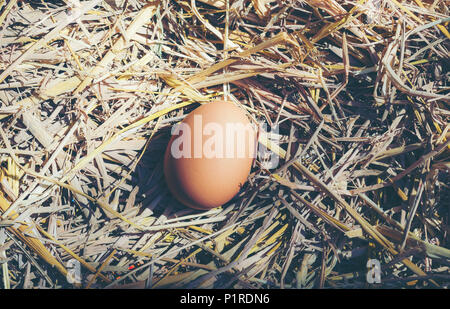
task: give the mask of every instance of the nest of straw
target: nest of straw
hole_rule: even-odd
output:
[[[0,279],[4,288],[122,288],[254,288],[449,287],[449,118],[449,10],[444,0],[327,0],[163,0],[152,2],[137,0],[4,1],[0,1]],[[269,170],[257,159],[244,189],[225,206],[204,212],[187,209],[170,195],[163,180],[162,159],[170,134],[170,128],[194,108],[215,99],[226,99],[240,106],[252,120],[279,126],[278,144],[262,138],[260,142],[279,157],[279,166]],[[370,260],[379,262],[381,283],[376,282],[375,268],[370,268]]]

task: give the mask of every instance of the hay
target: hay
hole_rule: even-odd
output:
[[[395,0],[340,1],[252,0],[100,1],[0,1],[0,261],[3,288],[124,288],[250,288],[449,287],[449,127],[449,12],[445,1]],[[253,121],[280,127],[276,140],[260,131],[260,143],[280,158],[277,168],[267,170],[261,157],[255,162],[248,183],[233,200],[219,208],[204,212],[186,209],[170,195],[163,180],[162,157],[170,135],[170,128],[201,103],[224,98],[238,104]],[[367,282],[367,262],[372,259],[380,261],[382,283],[372,285]],[[81,277],[77,277],[74,265],[81,266]]]

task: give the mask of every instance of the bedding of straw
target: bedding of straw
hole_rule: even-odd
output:
[[[449,198],[450,138],[449,7],[445,0],[163,0],[152,2],[140,0],[80,0],[43,1],[0,0],[0,285],[4,288],[330,288],[376,287],[447,288],[450,282]],[[276,137],[261,133],[260,143],[279,157],[278,167],[266,170],[263,157],[256,160],[247,183],[233,200],[222,207],[203,212],[186,208],[172,197],[164,182],[162,160],[172,127],[194,108],[215,99],[226,99],[240,106],[253,121],[280,127]],[[371,262],[380,262],[381,283],[376,279],[377,266]]]

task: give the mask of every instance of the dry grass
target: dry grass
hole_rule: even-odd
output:
[[[1,285],[6,288],[102,288],[106,287],[189,288],[336,288],[371,287],[366,281],[366,261],[377,258],[381,263],[383,288],[449,287],[450,279],[449,198],[450,138],[449,8],[444,0],[364,0],[360,1],[244,0],[163,0],[154,2],[110,0],[18,1],[0,1],[0,241]],[[162,158],[172,125],[181,120],[192,108],[218,98],[233,101],[248,113],[251,120],[279,126],[279,145],[262,133],[259,142],[281,158],[278,168],[266,170],[258,159],[246,185],[238,196],[222,207],[205,212],[186,209],[171,197],[163,181]],[[82,282],[66,281],[76,260],[82,267]]]

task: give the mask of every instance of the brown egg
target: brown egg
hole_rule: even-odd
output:
[[[256,131],[242,109],[230,102],[216,101],[202,105],[187,115],[183,121],[172,128],[172,136],[166,150],[164,162],[164,171],[167,184],[174,197],[187,206],[196,209],[209,209],[221,206],[235,196],[246,181],[251,169],[252,162],[256,154]]]

